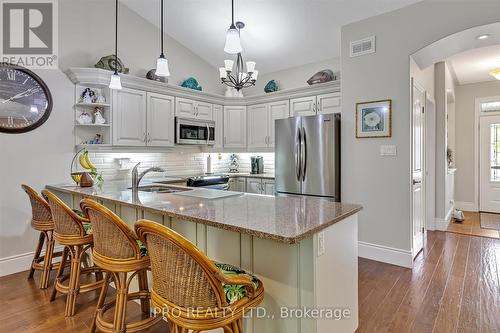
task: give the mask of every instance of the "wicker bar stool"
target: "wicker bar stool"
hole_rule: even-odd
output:
[[[190,330],[197,332],[221,328],[227,333],[243,333],[242,316],[260,303],[264,296],[264,289],[261,281],[234,266],[214,263],[194,245],[176,232],[160,224],[145,220],[141,220],[136,223],[135,228],[137,235],[146,246],[151,259],[153,282],[151,298],[156,310],[161,311],[163,315],[169,322],[171,333],[186,333]]]
[[[32,211],[31,227],[40,232],[39,239],[35,251],[34,257],[29,271],[28,279],[33,278],[35,270],[41,272],[39,284],[39,289],[45,289],[48,287],[50,276],[52,270],[58,269],[60,263],[53,263],[53,258],[61,256],[62,252],[58,252],[54,253],[54,241],[53,237],[54,225],[49,205],[46,200],[33,189],[30,186],[22,184],[21,186],[28,196],[30,200]],[[45,242],[45,254],[41,257],[41,252],[43,248]]]
[[[55,282],[50,301],[54,300],[58,292],[66,295],[66,299],[65,316],[73,316],[76,311],[76,299],[79,294],[95,290],[101,288],[104,282],[101,270],[96,266],[88,266],[86,259],[86,252],[93,247],[93,237],[90,231],[90,225],[88,219],[81,217],[51,192],[45,190],[41,193],[46,197],[51,210],[54,222],[54,237],[57,242],[64,246],[61,263],[57,273]],[[83,284],[80,283],[80,276],[89,273],[95,273],[96,281]],[[64,270],[68,255],[71,259],[69,276],[64,274]],[[63,282],[69,278],[68,285]]]
[[[105,283],[102,288],[90,332],[95,332],[96,328],[104,332],[135,332],[149,328],[162,320],[161,316],[151,316],[150,295],[148,286],[147,271],[150,266],[150,260],[146,250],[138,240],[134,233],[122,219],[105,207],[90,199],[82,199],[81,204],[81,209],[89,218],[92,225],[94,240],[94,246],[92,254],[93,262],[105,271]],[[125,316],[128,300],[140,299],[142,312],[148,317],[135,322],[126,323]],[[105,301],[108,285],[112,277],[116,288],[116,299],[105,305]],[[136,275],[139,283],[139,292],[129,293],[130,283]],[[106,322],[103,314],[113,306],[115,307],[113,322]]]

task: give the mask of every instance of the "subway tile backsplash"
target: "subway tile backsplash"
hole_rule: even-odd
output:
[[[153,166],[163,167],[167,171],[162,175],[169,176],[189,176],[203,174],[206,170],[206,159],[209,153],[187,152],[147,153],[118,153],[90,152],[89,156],[91,160],[102,174],[105,180],[122,179],[127,179],[131,177],[131,171],[137,162],[141,162],[139,172]],[[239,172],[251,172],[250,159],[251,156],[264,156],[264,168],[266,173],[274,173],[274,153],[238,153]],[[212,161],[212,173],[224,173],[229,171],[230,157],[231,153],[210,153]],[[150,173],[145,177],[158,177],[160,173]]]

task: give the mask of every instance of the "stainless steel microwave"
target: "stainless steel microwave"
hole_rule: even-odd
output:
[[[202,145],[211,145],[215,144],[215,121],[209,120],[201,120],[175,117],[175,144]]]

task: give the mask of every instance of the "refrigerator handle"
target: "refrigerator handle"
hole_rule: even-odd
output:
[[[295,160],[296,176],[298,181],[300,181],[301,177],[301,146],[302,142],[300,128],[298,132],[297,130],[297,137],[295,143]]]
[[[301,143],[301,150],[300,148],[301,154],[301,165],[302,181],[304,181],[306,176],[306,170],[307,152],[307,148],[306,133],[304,128],[302,126],[301,131],[302,131],[301,138],[302,138]]]

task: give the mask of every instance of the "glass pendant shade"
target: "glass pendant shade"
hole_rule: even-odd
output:
[[[109,86],[110,89],[118,90],[122,89],[121,81],[120,76],[116,73],[112,75],[111,78]]]
[[[258,70],[254,70],[252,74],[251,79],[256,81],[258,77]]]
[[[222,67],[220,67],[219,70],[220,77],[221,79],[226,78],[227,78],[227,73],[226,68]]]
[[[257,62],[252,61],[248,61],[246,62],[247,72],[249,73],[253,73],[255,69],[256,63]]]
[[[167,77],[165,76],[170,76],[168,61],[165,57],[161,56],[157,59],[157,63],[155,75],[158,76]]]
[[[232,54],[236,54],[242,52],[242,48],[241,44],[240,35],[239,31],[233,26],[231,26],[228,30],[226,36],[226,40],[224,50],[227,53]]]
[[[232,60],[224,60],[225,70],[231,72],[233,67],[234,61]]]

